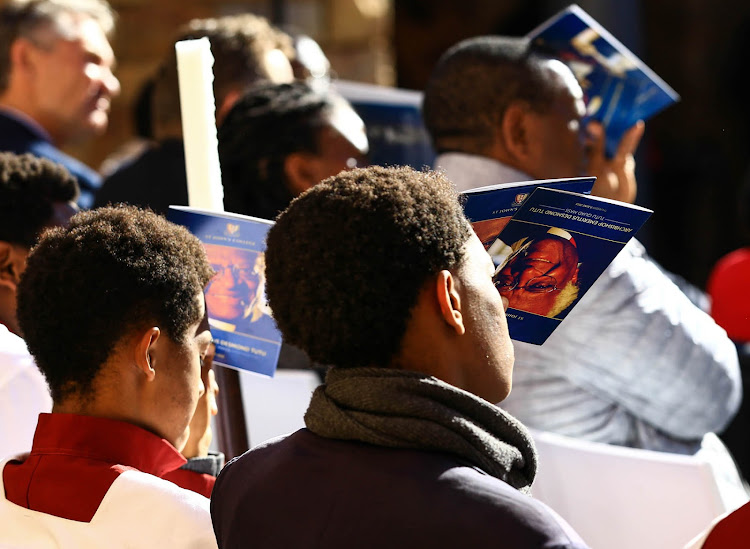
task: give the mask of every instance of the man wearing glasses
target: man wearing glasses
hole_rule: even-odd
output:
[[[512,252],[503,265],[498,268],[494,283],[500,294],[509,300],[509,307],[548,317],[555,317],[569,308],[578,297],[578,251],[573,238],[568,232],[558,228],[551,228],[546,232],[536,236],[522,238],[512,245]]]

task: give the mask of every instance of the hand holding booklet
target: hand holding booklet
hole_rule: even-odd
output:
[[[638,121],[646,119],[679,100],[679,95],[627,48],[577,5],[573,4],[557,14],[528,34],[535,49],[565,62],[577,78],[584,92],[588,118],[602,123],[606,129],[605,151],[608,157],[613,157],[623,134]]]
[[[595,178],[577,178],[567,180],[546,180],[481,188],[465,192],[464,209],[475,231],[495,262],[496,268],[493,280],[500,294],[508,299],[509,307],[506,313],[511,339],[542,345],[653,212],[642,207],[584,194],[589,192]]]

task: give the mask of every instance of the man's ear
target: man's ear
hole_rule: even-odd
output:
[[[465,334],[465,327],[462,314],[461,301],[456,285],[456,281],[454,276],[449,270],[443,270],[438,273],[436,279],[435,286],[438,302],[443,320],[459,335]]]
[[[16,246],[4,241],[0,241],[0,286],[15,292],[22,273],[25,267],[26,254],[22,254],[21,250]]]
[[[318,171],[317,168],[317,158],[312,154],[305,152],[295,152],[287,156],[284,161],[284,171],[289,189],[293,196],[297,196],[319,182],[316,179]]]
[[[529,125],[531,112],[528,104],[522,101],[515,101],[507,107],[500,125],[500,134],[501,140],[508,156],[508,163],[516,167],[525,166],[531,154],[531,134]]]
[[[154,359],[159,342],[160,336],[160,329],[157,327],[151,327],[141,332],[136,338],[135,345],[135,363],[137,368],[146,376],[147,380],[152,381],[155,377],[156,373]]]
[[[29,73],[35,69],[37,51],[36,47],[32,42],[25,38],[19,37],[11,44],[9,57],[11,65],[14,69],[25,73]]]

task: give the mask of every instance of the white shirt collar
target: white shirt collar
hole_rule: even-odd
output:
[[[455,152],[439,154],[435,162],[436,167],[442,170],[453,183],[459,192],[487,185],[525,181],[536,179],[524,173],[487,157]]]

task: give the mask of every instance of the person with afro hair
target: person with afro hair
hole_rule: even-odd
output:
[[[24,270],[29,252],[45,228],[65,224],[76,211],[75,201],[79,191],[76,180],[63,166],[29,154],[0,153],[0,458],[30,450],[38,413],[51,411],[52,403],[46,383],[28,351],[17,319],[16,308],[17,288]]]
[[[18,289],[18,317],[28,348],[47,380],[53,399],[52,414],[40,414],[30,454],[0,463],[3,488],[0,492],[0,546],[28,546],[28,540],[37,540],[35,547],[216,547],[205,497],[162,478],[187,462],[180,452],[189,437],[189,424],[204,390],[200,367],[212,347],[202,291],[213,273],[199,240],[184,229],[151,212],[123,206],[82,212],[72,218],[69,227],[48,230],[32,251]]]
[[[510,547],[586,548],[575,532],[546,506],[526,495],[536,473],[536,454],[531,436],[518,421],[494,405],[510,393],[513,356],[504,310],[508,305],[492,285],[493,263],[464,216],[452,183],[439,173],[376,166],[337,174],[297,197],[278,218],[267,237],[267,295],[283,337],[307,352],[312,359],[332,365],[324,384],[313,393],[303,429],[253,449],[228,464],[220,474],[212,496],[211,513],[219,546],[360,548],[479,547],[501,544]]]

